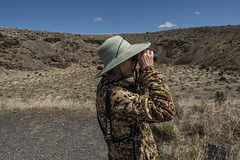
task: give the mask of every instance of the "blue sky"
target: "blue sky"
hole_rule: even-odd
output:
[[[0,26],[12,27],[37,30],[43,30],[60,32],[81,33],[130,33],[149,32],[180,28],[203,26],[230,25],[240,24],[240,0],[2,0],[0,4]]]

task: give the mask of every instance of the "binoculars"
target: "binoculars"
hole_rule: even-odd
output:
[[[153,58],[154,62],[158,61],[157,60],[157,54],[154,50],[153,52],[154,53]],[[138,61],[137,55],[136,55],[132,57],[131,60],[134,61]],[[145,49],[145,51],[146,51],[146,50]]]
[[[157,54],[154,50],[153,52],[154,54],[153,59],[155,63],[157,60]]]

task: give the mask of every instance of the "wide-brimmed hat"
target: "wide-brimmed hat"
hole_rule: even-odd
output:
[[[150,42],[146,42],[138,44],[134,44],[132,45],[123,38],[120,36],[115,36],[108,39],[102,44],[98,50],[98,55],[103,63],[104,65],[104,67],[101,72],[97,74],[94,78],[98,78],[104,74],[105,73],[109,71],[123,62],[136,55],[142,51],[150,46],[151,44]]]

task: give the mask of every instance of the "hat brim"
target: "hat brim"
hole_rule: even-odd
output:
[[[94,77],[95,79],[100,77],[101,76],[105,73],[109,71],[123,62],[136,55],[142,51],[150,46],[152,44],[149,42],[143,42],[145,43],[135,44],[131,45],[131,46],[128,50],[117,57],[111,61],[108,65],[103,68],[103,70]]]

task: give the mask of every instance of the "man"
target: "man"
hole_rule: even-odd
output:
[[[149,123],[157,123],[171,120],[175,114],[173,101],[165,79],[161,73],[154,67],[153,57],[154,53],[148,49],[150,42],[132,45],[120,36],[114,36],[114,37],[107,39],[98,50],[98,54],[104,65],[103,70],[94,77],[97,78],[102,76],[97,89],[96,106],[99,123],[104,135],[106,135],[105,140],[109,147],[108,155],[109,159],[138,159],[140,160],[159,159],[157,148],[152,133]],[[139,77],[135,68],[138,61],[140,66]],[[149,92],[147,95],[145,91]]]

